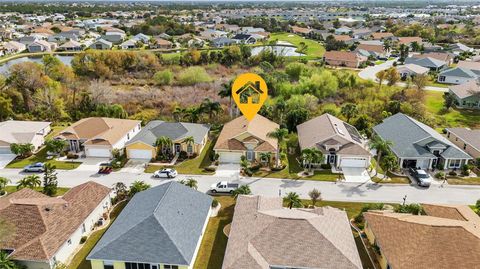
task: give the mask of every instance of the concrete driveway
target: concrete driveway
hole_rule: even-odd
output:
[[[342,170],[344,175],[345,181],[346,182],[355,182],[360,183],[369,182],[371,178],[370,177],[366,169],[365,168],[347,167],[343,167]]]
[[[238,163],[220,163],[216,171],[215,176],[219,177],[232,178],[238,179],[239,178],[240,168],[240,164]]]
[[[143,173],[149,160],[136,160],[130,159],[121,170],[121,172],[134,173]]]
[[[12,161],[15,159],[16,155],[12,154],[0,154],[0,169],[2,169]]]
[[[83,163],[76,169],[74,170],[89,171],[98,171],[99,167],[100,164],[106,162],[110,162],[110,159],[108,158],[81,158],[83,159],[78,159],[73,161],[78,161]]]

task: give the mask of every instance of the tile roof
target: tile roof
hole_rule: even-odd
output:
[[[472,80],[459,85],[453,85],[448,88],[452,92],[461,99],[469,97],[473,95],[480,95],[480,84],[479,86],[477,80]]]
[[[374,211],[364,213],[368,228],[372,229],[376,242],[391,268],[403,269],[418,268],[477,268],[480,261],[480,218],[467,206],[423,205],[427,215],[416,216],[409,214]]]
[[[0,218],[5,219],[7,223],[13,226],[13,233],[7,238],[2,240],[2,248],[7,249],[15,249],[11,255],[12,259],[19,260],[44,261],[50,260],[57,252],[60,248],[72,235],[92,212],[109,194],[111,189],[91,181],[74,187],[70,190],[61,198],[53,198],[27,188],[18,191],[0,199]]]
[[[225,124],[220,134],[214,147],[214,150],[244,150],[246,149],[242,142],[237,139],[238,136],[242,134],[248,134],[259,139],[260,143],[255,150],[260,151],[275,151],[277,148],[277,143],[276,139],[268,137],[267,134],[280,127],[279,125],[262,116],[257,114],[250,122],[245,117],[241,116]]]
[[[299,144],[301,149],[312,148],[312,147],[323,148],[323,145],[328,144],[328,142],[334,140],[333,144],[342,144],[341,151],[346,154],[361,155],[369,155],[370,153],[366,149],[356,128],[337,118],[327,113],[322,115],[301,124],[297,126]]]
[[[125,136],[130,131],[140,124],[140,121],[123,119],[96,117],[90,117],[79,120],[59,133],[58,137],[68,139],[85,139],[87,144],[102,144],[113,145]]]
[[[425,145],[430,142],[435,141],[439,142],[447,146],[447,150],[441,153],[441,156],[448,158],[471,159],[471,157],[460,149],[450,141],[428,126],[402,113],[399,113],[387,118],[380,124],[373,127],[374,132],[384,140],[392,141],[393,145],[389,148],[399,157],[420,158],[418,157],[434,158],[434,155],[426,149]]]
[[[447,131],[452,133],[459,138],[476,149],[480,151],[480,129],[473,130],[465,128],[459,128],[461,127],[457,128],[447,128]]]
[[[358,253],[351,231],[346,213],[340,210],[329,207],[310,209],[292,209],[282,208],[282,198],[270,198],[259,196],[240,196],[237,201],[222,268],[227,269],[233,268],[238,269],[268,269],[272,266],[295,268],[363,268]]]
[[[168,137],[173,141],[178,141],[182,140],[187,137],[192,136],[194,139],[194,143],[198,144],[202,144],[204,137],[208,134],[210,127],[205,124],[188,123],[180,122],[166,122],[158,120],[154,120],[156,121],[151,121],[134,137],[128,142],[125,144],[128,145],[140,141],[149,145],[154,146],[156,141],[158,137],[164,136]]]
[[[210,196],[192,189],[174,181],[171,181],[136,194],[105,233],[87,257],[90,260],[96,259],[122,261],[134,261],[138,262],[183,265],[189,266],[193,262],[193,256],[199,242],[204,224],[208,218],[212,199]]]
[[[48,122],[30,121],[25,121],[7,120],[9,121],[0,122],[0,141],[4,141],[8,143],[32,143],[32,139],[34,138],[36,134],[40,132],[46,128],[52,123]]]

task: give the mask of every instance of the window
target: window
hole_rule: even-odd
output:
[[[86,232],[85,222],[84,224],[83,222],[82,227],[82,234]]]
[[[164,265],[164,269],[178,269],[178,266],[176,265]]]
[[[467,146],[464,142],[463,150],[464,149],[465,150]]]
[[[158,269],[158,266],[156,265],[152,265],[148,263],[127,263],[129,262],[125,263],[125,268],[128,269]]]
[[[459,168],[461,163],[461,160],[457,159],[458,160],[450,160],[449,167],[452,168]]]
[[[194,152],[193,151],[193,146],[190,144],[188,144],[187,148],[187,152],[190,153]]]
[[[445,76],[440,76],[438,80],[441,82],[445,82],[446,79]]]
[[[68,239],[67,244],[69,245],[73,244],[72,243],[71,239]]]

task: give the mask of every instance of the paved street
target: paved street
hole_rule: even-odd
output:
[[[302,198],[308,198],[308,192],[314,188],[319,189],[322,193],[322,198],[326,200],[372,202],[402,202],[402,198],[407,194],[407,203],[418,202],[443,203],[454,204],[474,204],[477,199],[480,199],[480,186],[456,186],[450,185],[443,188],[437,185],[426,189],[408,185],[383,184],[365,183],[341,183],[298,180],[255,178],[244,178],[237,175],[232,177],[214,176],[192,176],[180,175],[175,180],[179,180],[189,177],[195,178],[198,182],[200,192],[206,192],[209,186],[222,180],[228,180],[244,184],[249,184],[253,193],[268,196],[278,196],[280,191],[282,196],[286,193],[292,191],[299,193]],[[107,186],[111,186],[116,182],[121,181],[128,185],[135,180],[142,180],[153,186],[165,182],[165,180],[153,179],[150,174],[146,174],[141,172],[131,172],[127,171],[119,172],[115,172],[108,175],[98,175],[95,170],[84,170],[58,171],[58,177],[59,185],[65,187],[71,187],[87,181],[92,180]],[[0,176],[6,177],[12,180],[12,184],[25,176],[25,174],[16,169],[1,169]]]

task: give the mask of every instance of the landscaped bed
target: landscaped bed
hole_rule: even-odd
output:
[[[65,194],[71,188],[59,187],[58,186],[56,196],[61,196]],[[16,186],[6,186],[5,189],[5,191],[9,194],[13,193],[19,190],[17,188]],[[43,188],[44,187],[38,187],[34,188],[35,191],[42,192]]]
[[[401,184],[409,184],[411,183],[409,178],[407,177],[409,176],[399,176],[394,174],[390,172],[387,172],[387,178],[379,177],[381,178],[374,176],[373,178],[372,176],[372,181],[376,183],[382,183]]]
[[[30,164],[36,163],[39,162],[45,163],[49,163],[56,166],[56,169],[63,170],[69,170],[76,169],[81,163],[82,162],[77,162],[73,160],[71,161],[66,161],[48,160],[47,157],[47,151],[45,147],[39,151],[35,154],[27,158],[23,159],[18,159],[18,158],[9,163],[6,167],[7,168],[22,168]]]
[[[448,184],[455,185],[480,185],[480,177],[463,177],[465,178],[459,177],[453,177],[447,176],[447,180]]]

